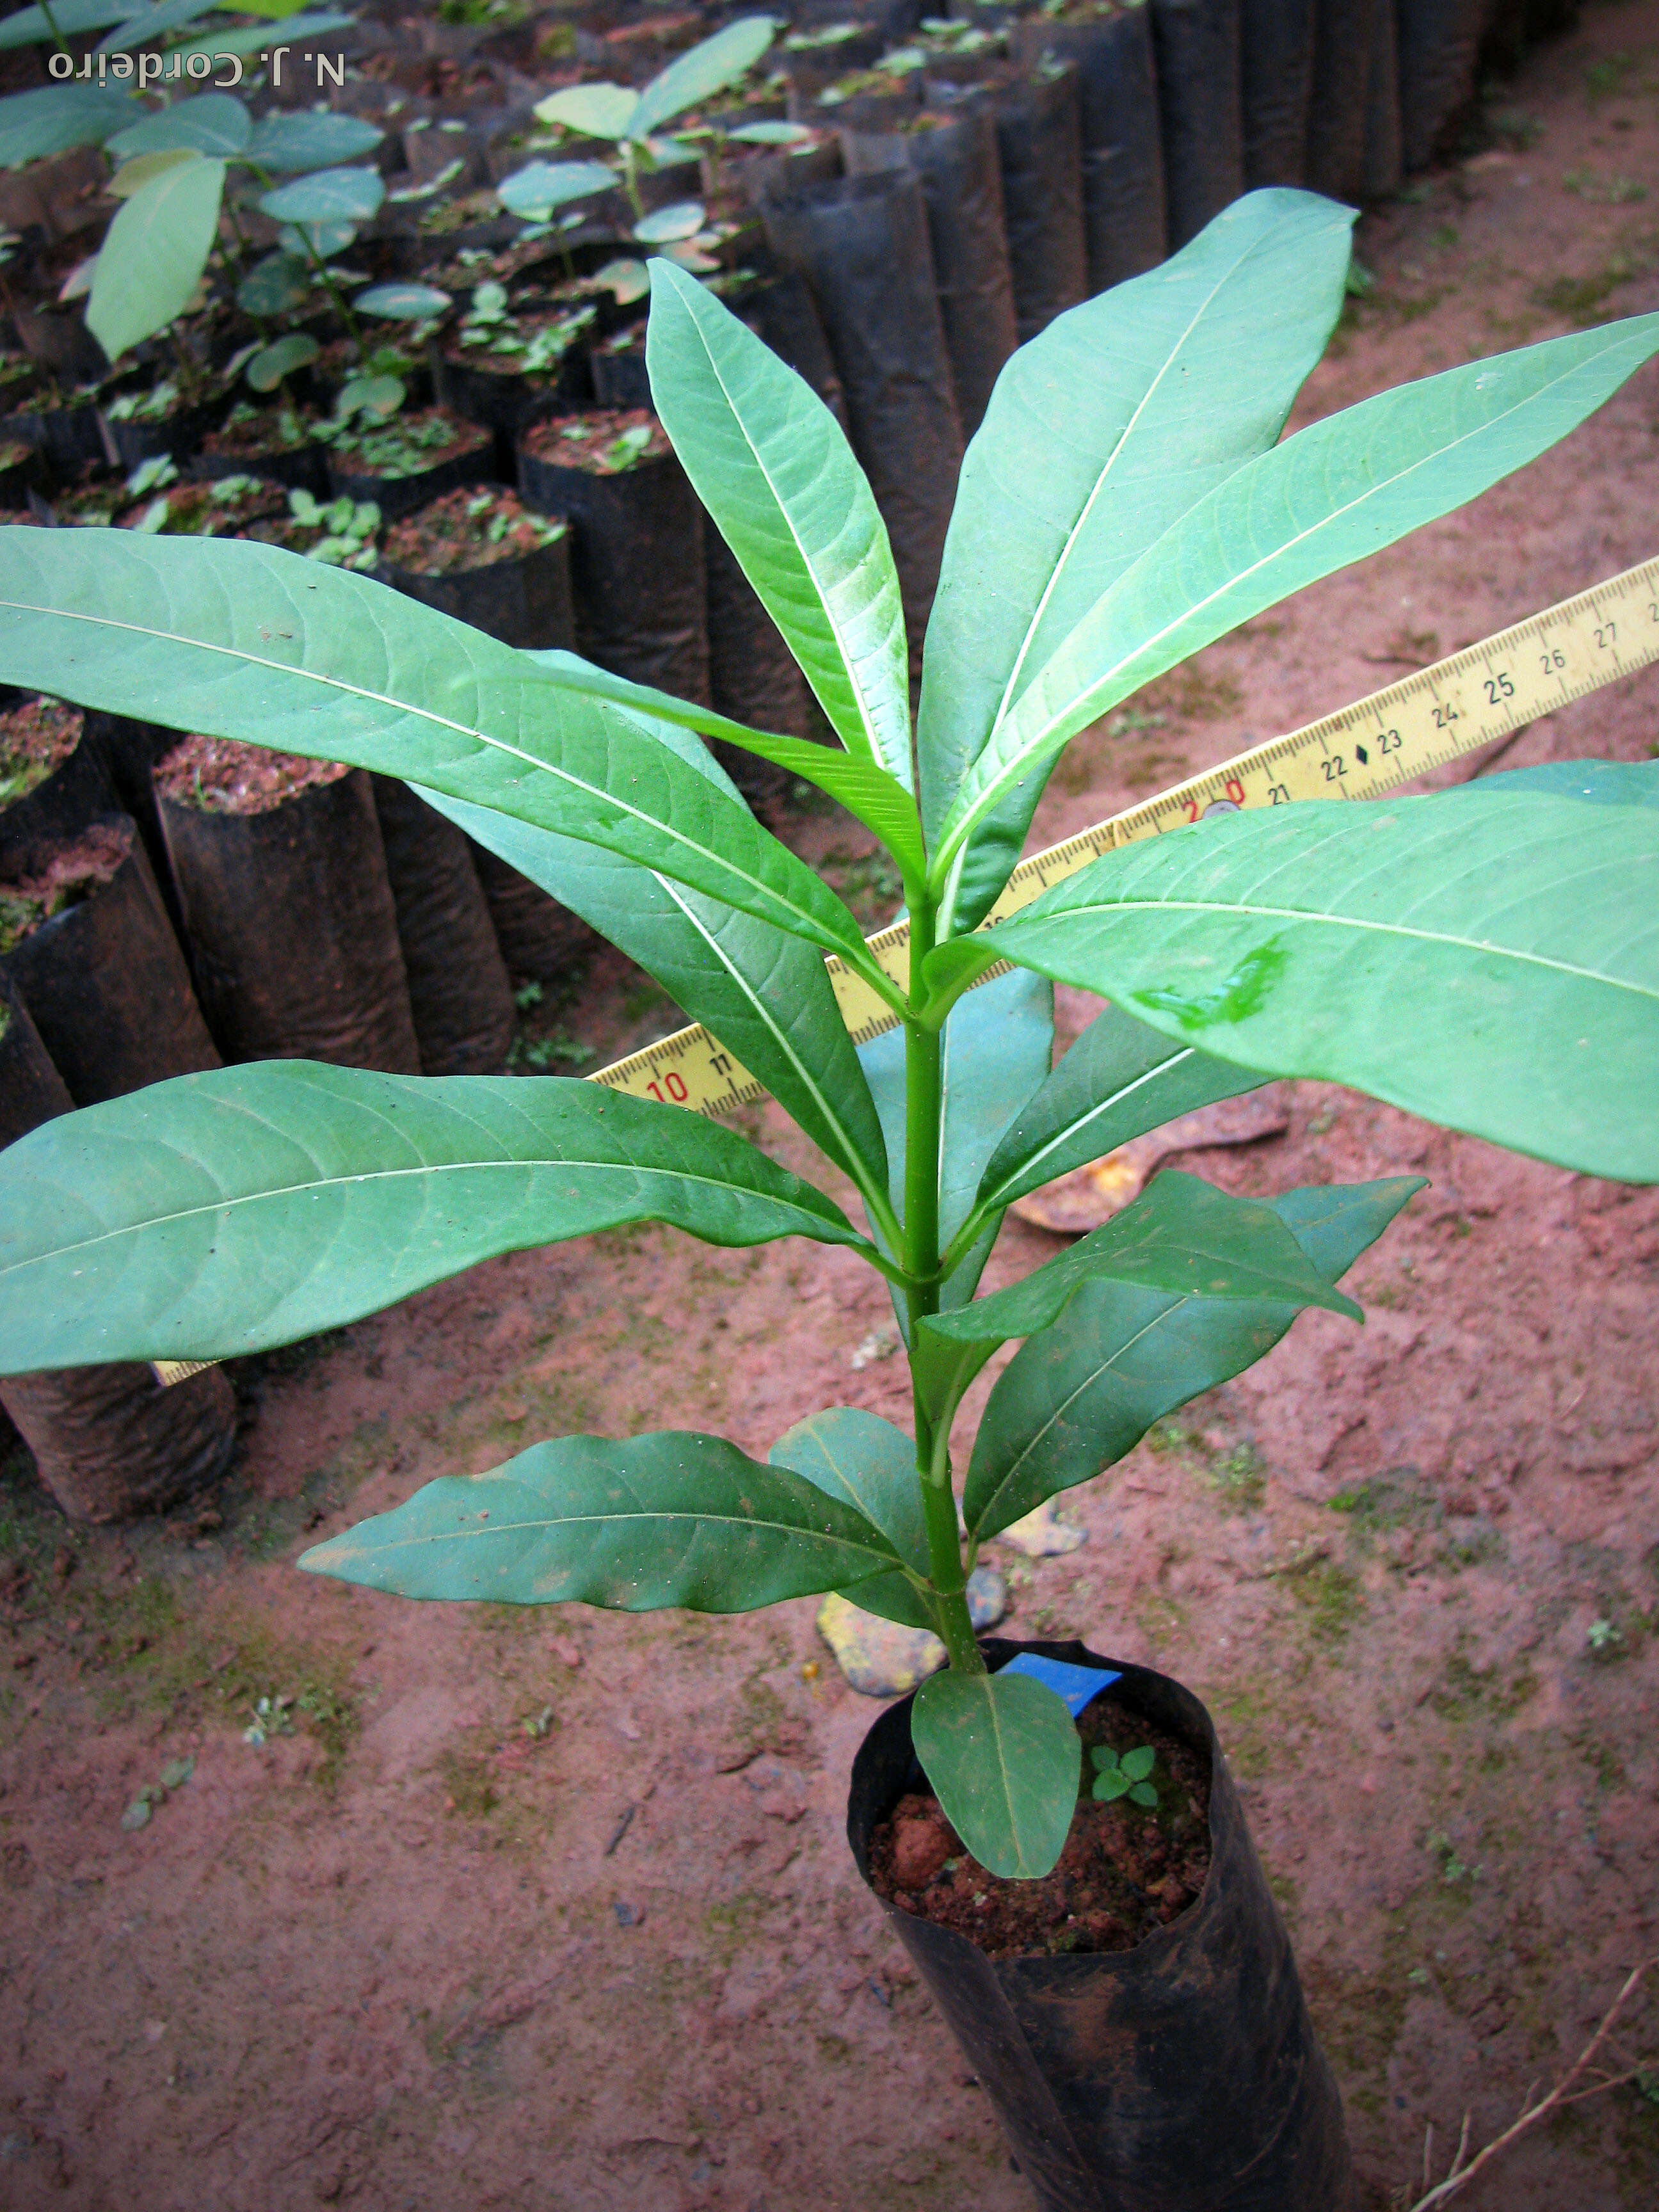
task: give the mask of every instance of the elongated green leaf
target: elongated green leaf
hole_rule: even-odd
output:
[[[820,954],[810,945],[617,854],[428,791],[422,794],[480,842],[557,898],[653,975],[691,1018],[702,1024],[717,1041],[710,1056],[729,1055],[768,1090],[830,1158],[867,1191],[882,1192],[889,1174],[881,1126]],[[743,805],[728,779],[693,736],[671,724],[659,729],[660,740],[736,805]]]
[[[1659,810],[1510,789],[1503,777],[1428,796],[1356,806],[1319,801],[1216,818],[1107,856],[996,932],[999,947],[1041,972],[1102,992],[1169,1036],[1250,1068],[1340,1081],[1439,1122],[1581,1171],[1637,1182],[1659,1181]]]
[[[941,1250],[957,1234],[972,1206],[975,1187],[1005,1128],[1048,1074],[1053,1044],[1053,994],[1017,971],[989,983],[959,1003],[947,1018],[941,1041],[942,1141],[940,1151],[939,1215]],[[894,1029],[860,1047],[859,1054],[880,1115],[890,1164],[893,1210],[902,1217],[906,1118],[905,1049],[902,1031]],[[971,1297],[1000,1227],[999,1215],[941,1285],[940,1303],[948,1310]],[[902,1302],[896,1302],[902,1327],[905,1317]]]
[[[357,160],[380,143],[385,133],[361,118],[339,112],[270,111],[260,118],[246,146],[246,159],[258,167],[275,172],[321,171]]]
[[[652,301],[647,355],[654,404],[692,483],[782,635],[847,750],[880,763],[908,790],[913,788],[906,641],[902,600],[886,531],[866,479],[833,416],[807,385],[688,273],[661,259],[651,263]]]
[[[497,195],[509,211],[530,221],[543,221],[561,205],[611,190],[618,181],[614,172],[598,161],[554,163],[533,162],[503,180],[496,186]]]
[[[0,167],[11,167],[84,145],[101,143],[138,112],[132,96],[116,88],[65,82],[0,98]]]
[[[975,1212],[1000,1212],[1016,1200],[1077,1166],[1098,1159],[1133,1138],[1203,1106],[1258,1086],[1252,1074],[1170,1039],[1109,1006],[1079,1036],[1008,1127],[985,1170],[975,1199]]]
[[[1027,1674],[965,1675],[951,1669],[931,1676],[917,1691],[910,1715],[913,1747],[946,1815],[972,1856],[990,1872],[1006,1878],[1039,1879],[1053,1869],[1064,1847],[1076,1808],[1081,1770],[1081,1743],[1069,1709],[1053,1690]]]
[[[170,46],[167,50],[169,70],[176,58],[181,69],[196,53],[205,53],[211,58],[222,55],[248,56],[270,45],[273,35],[268,23],[249,26],[224,27],[190,40]],[[356,19],[343,13],[299,13],[284,19],[282,36],[296,48],[307,39],[349,27]]]
[[[225,172],[222,160],[204,157],[182,161],[143,185],[121,205],[106,234],[93,277],[86,322],[112,362],[143,339],[162,330],[187,307],[202,276],[216,233]]]
[[[811,741],[756,731],[704,708],[612,674],[571,653],[557,648],[535,651],[536,662],[576,691],[635,708],[649,716],[736,744],[825,791],[871,830],[919,878],[926,867],[915,805],[908,791],[876,761]]]
[[[253,127],[250,113],[242,101],[229,93],[205,93],[150,114],[104,142],[107,151],[124,159],[182,146],[203,154],[234,156],[246,149]]]
[[[1008,362],[965,459],[927,635],[918,740],[927,830],[935,837],[965,773],[1051,653],[1139,555],[1202,496],[1278,439],[1298,388],[1318,359],[1341,310],[1354,211],[1306,192],[1273,188],[1239,198],[1167,263],[1059,317]],[[957,901],[960,928],[981,919],[1013,866],[1042,787],[1034,777],[981,829]]]
[[[1262,1202],[1237,1198],[1182,1172],[1166,1170],[1154,1177],[1140,1197],[1068,1250],[1004,1291],[923,1321],[913,1363],[918,1386],[936,1419],[954,1401],[1000,1343],[1050,1328],[1084,1286],[1102,1281],[1212,1299],[1272,1299],[1322,1306],[1360,1321],[1361,1310],[1324,1282],[1278,1217]]]
[[[1130,1451],[1155,1420],[1254,1364],[1283,1337],[1303,1307],[1301,1299],[1213,1299],[1133,1285],[1097,1281],[1082,1288],[1054,1325],[1030,1339],[998,1379],[981,1421],[965,1485],[963,1512],[972,1536],[981,1540],[1012,1524],[1054,1494],[1090,1480]],[[1334,1285],[1425,1182],[1418,1176],[1358,1185],[1297,1188],[1266,1201],[1325,1283]]]
[[[659,741],[612,709],[556,685],[532,659],[367,578],[252,543],[18,527],[0,531],[0,668],[49,670],[56,695],[176,727],[371,768],[617,851],[844,957],[863,974],[872,966],[854,918],[811,871]]]
[[[0,1155],[0,1373],[128,1359],[228,1357],[289,1342],[360,1317],[489,1256],[633,1221],[661,1220],[714,1243],[743,1246],[797,1233],[831,1244],[860,1241],[835,1205],[717,1123],[571,1079],[416,1079],[295,1061],[251,1065],[177,1079],[46,1123]]]
[[[122,165],[106,186],[110,196],[118,200],[133,198],[146,184],[180,166],[191,164],[199,158],[193,149],[179,146],[139,155]]]
[[[829,1495],[854,1508],[884,1536],[899,1561],[925,1577],[930,1570],[914,1440],[890,1423],[865,1409],[831,1407],[792,1427],[770,1449],[769,1463],[792,1469]]]
[[[644,88],[629,125],[629,137],[644,139],[677,115],[702,102],[745,75],[769,46],[775,33],[774,21],[768,16],[752,16],[734,21],[673,60]]]
[[[309,225],[335,222],[358,224],[376,215],[385,198],[385,183],[378,170],[367,167],[335,167],[318,171],[264,193],[258,203],[261,211],[280,222]]]
[[[1459,507],[1555,444],[1659,349],[1659,315],[1648,315],[1503,355],[1388,392],[1308,428],[1235,472],[1184,515],[1127,570],[1052,654],[965,778],[940,836],[934,869],[953,874],[964,843],[1013,787],[1052,760],[1070,737],[1131,692],[1223,634],[1292,592]]]
[[[23,7],[0,19],[0,51],[52,40],[58,33],[66,39],[125,20],[139,3],[139,0],[54,0],[50,23],[44,9],[38,6]]]
[[[638,107],[638,95],[629,88],[610,82],[593,82],[568,88],[550,94],[536,104],[534,112],[542,122],[558,125],[585,136],[618,141],[629,134]]]
[[[161,40],[163,35],[213,10],[220,0],[141,0],[141,3],[127,11],[126,20],[110,30],[99,43],[99,52],[123,52]]]
[[[453,303],[450,295],[438,288],[416,282],[402,281],[368,287],[354,296],[353,311],[391,319],[420,321],[446,313]]]
[[[744,1611],[831,1587],[891,1565],[891,1549],[862,1516],[789,1471],[761,1466],[720,1437],[665,1431],[621,1441],[578,1435],[540,1443],[483,1477],[440,1479],[391,1513],[377,1516],[301,1555],[307,1571],[416,1598],[532,1604],[577,1601],[635,1612],[678,1607],[716,1613]]]

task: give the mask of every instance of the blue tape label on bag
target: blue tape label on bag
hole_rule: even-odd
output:
[[[998,1672],[1028,1675],[1055,1692],[1075,1717],[1107,1687],[1121,1678],[1117,1670],[1083,1667],[1023,1651]]]

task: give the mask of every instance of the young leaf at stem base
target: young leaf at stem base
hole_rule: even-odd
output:
[[[1005,1878],[1041,1879],[1057,1863],[1076,1812],[1081,1769],[1081,1746],[1075,1723],[1066,1704],[1048,1686],[1024,1674],[964,1674],[953,1668],[931,1676],[916,1692],[911,1713],[912,1743],[940,1805],[970,1855],[990,1872]]]

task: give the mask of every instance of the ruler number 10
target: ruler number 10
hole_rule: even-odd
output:
[[[689,1097],[688,1086],[678,1072],[671,1070],[663,1074],[661,1089],[655,1080],[648,1080],[646,1087],[653,1097],[660,1103],[684,1103]]]

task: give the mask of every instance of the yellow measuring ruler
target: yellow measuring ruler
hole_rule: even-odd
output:
[[[1046,890],[1117,847],[1185,825],[1217,809],[1256,807],[1310,799],[1374,799],[1659,659],[1659,556],[1412,675],[1304,728],[1256,746],[1019,863],[988,918],[988,927],[1031,903]],[[765,1096],[764,1088],[700,1024],[692,1024],[609,1066],[587,1079],[615,1090],[718,1116]],[[896,1017],[866,984],[832,956],[827,963],[841,1012],[856,1043],[896,1027]],[[902,986],[908,979],[908,926],[901,921],[866,940],[884,970]],[[158,1380],[169,1386],[214,1362],[154,1362]],[[1002,963],[979,981],[1006,971]]]
[[[1019,863],[987,920],[993,926],[1116,847],[1182,826],[1212,811],[1261,806],[1309,799],[1369,799],[1382,795],[1659,659],[1659,557],[1431,665],[1300,730],[1264,743]],[[589,1080],[717,1116],[765,1095],[763,1087],[700,1025],[693,1024],[596,1073]],[[859,1044],[896,1025],[896,1018],[871,988],[833,957],[827,962],[842,1016]],[[867,940],[886,973],[902,984],[908,980],[908,926],[901,921]],[[1006,963],[979,980],[1006,972]]]

